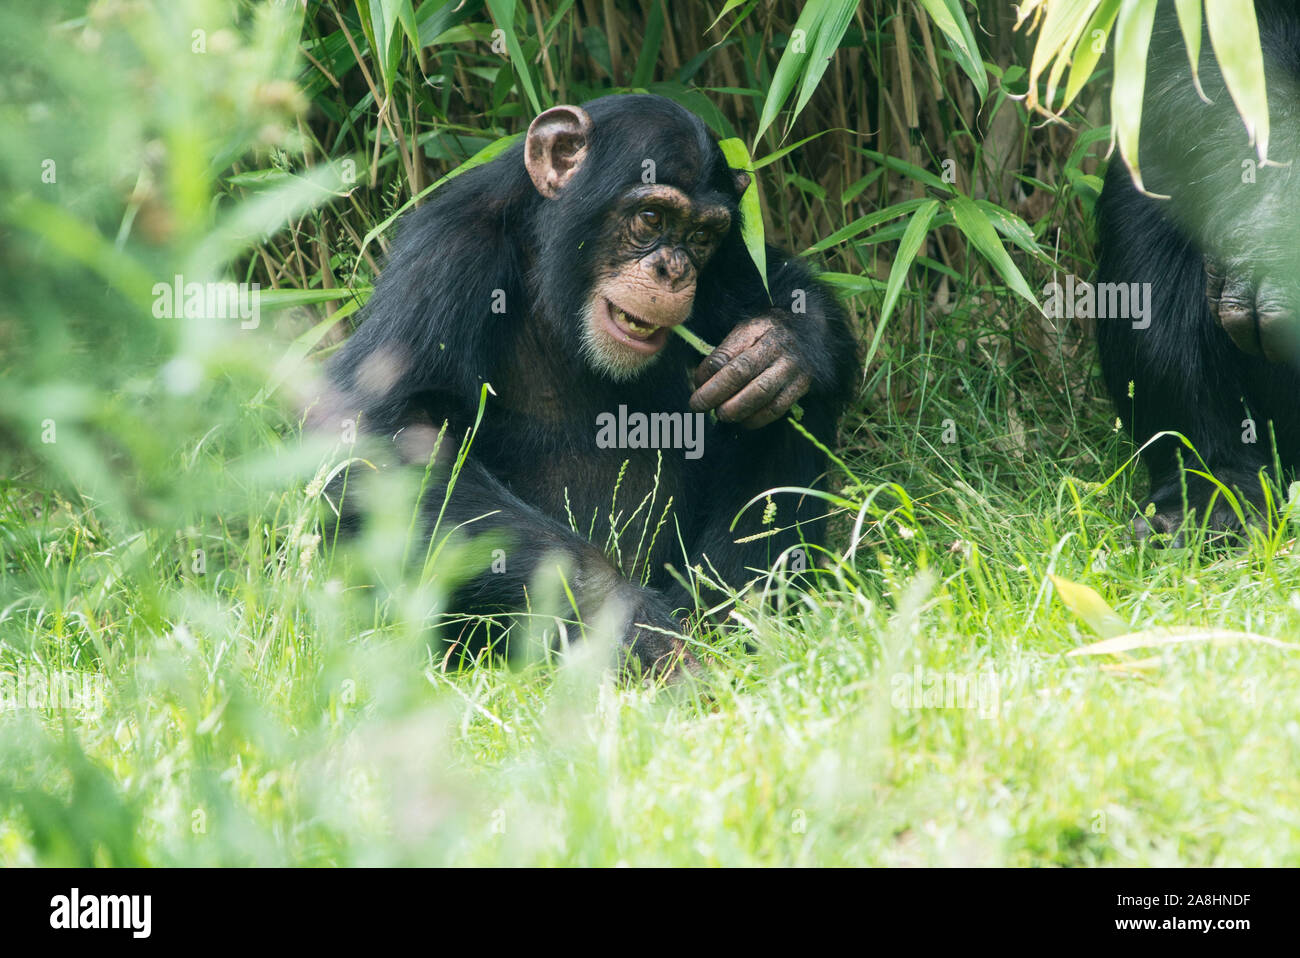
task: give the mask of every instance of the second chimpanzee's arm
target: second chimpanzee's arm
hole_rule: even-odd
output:
[[[1228,91],[1206,35],[1202,44],[1199,76],[1209,102],[1202,102],[1194,84],[1176,17],[1166,9],[1157,20],[1149,59],[1140,146],[1142,179],[1147,190],[1167,197],[1156,204],[1204,254],[1208,300],[1212,317],[1242,351],[1277,361],[1300,362],[1300,280],[1296,269],[1300,232],[1294,214],[1300,177],[1300,76],[1295,71],[1298,16],[1289,4],[1256,4],[1264,56],[1272,134],[1268,151],[1271,165],[1261,165]]]

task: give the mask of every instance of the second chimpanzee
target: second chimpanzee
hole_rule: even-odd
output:
[[[784,417],[798,401],[802,426],[827,445],[857,382],[856,342],[841,307],[801,262],[774,248],[767,249],[768,294],[742,240],[739,201],[750,175],[731,168],[701,120],[664,97],[625,94],[547,110],[533,121],[522,144],[448,182],[405,222],[360,327],[328,367],[337,400],[406,462],[426,462],[438,428],[450,427],[437,460],[443,480],[423,500],[429,526],[502,541],[505,555],[455,591],[455,613],[522,611],[538,572],[562,565],[581,622],[617,614],[627,660],[652,673],[691,659],[676,634],[690,599],[665,566],[697,566],[738,588],[796,544],[820,540],[824,510],[819,500],[787,493],[760,500],[767,489],[815,486],[825,469],[824,455]],[[449,455],[475,423],[483,384],[492,388],[467,459],[448,495]],[[702,361],[670,328],[683,323],[716,349]]]
[[[1261,165],[1211,54],[1209,38],[1203,39],[1199,73],[1208,103],[1198,97],[1172,3],[1161,3],[1151,44],[1141,136],[1140,165],[1147,189],[1170,198],[1146,197],[1135,188],[1122,161],[1112,162],[1100,202],[1100,283],[1145,285],[1151,314],[1136,323],[1122,317],[1099,320],[1099,343],[1105,380],[1122,418],[1140,444],[1166,429],[1186,435],[1212,474],[1256,507],[1262,504],[1260,473],[1277,458],[1286,473],[1300,465],[1300,159],[1300,6],[1292,0],[1258,0],[1255,5],[1264,57],[1272,131],[1269,159],[1277,165]],[[1163,437],[1144,449],[1154,513],[1135,522],[1139,534],[1177,531],[1189,509],[1216,530],[1236,527],[1235,515],[1212,483],[1182,469],[1205,470],[1176,437]]]

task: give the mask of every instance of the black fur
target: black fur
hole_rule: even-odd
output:
[[[557,200],[540,196],[525,169],[523,144],[442,186],[425,206],[408,215],[360,327],[328,367],[331,380],[369,432],[386,437],[414,424],[451,427],[443,450],[454,449],[474,422],[483,382],[495,389],[442,521],[443,532],[472,519],[470,534],[497,533],[509,544],[506,572],[483,571],[457,592],[453,611],[472,614],[519,610],[544,558],[559,555],[568,562],[581,617],[589,622],[610,597],[628,610],[623,640],[645,665],[674,648],[657,630],[677,629],[676,613],[691,604],[664,567],[707,560],[732,586],[740,586],[801,538],[817,543],[822,535],[821,501],[780,495],[775,526],[803,524],[780,535],[739,545],[734,540],[763,531],[761,502],[730,532],[732,518],[752,496],[775,486],[814,486],[827,467],[823,455],[784,420],[751,431],[711,421],[700,460],[685,460],[679,451],[609,450],[596,447],[596,415],[619,409],[687,412],[688,374],[702,358],[674,335],[659,360],[630,382],[615,382],[589,367],[581,355],[578,314],[588,297],[604,219],[617,195],[640,182],[645,158],[655,160],[657,181],[727,205],[733,216],[731,230],[700,276],[688,328],[715,346],[737,323],[773,309],[741,239],[735,179],[705,126],[685,109],[657,96],[609,96],[583,105],[594,126],[587,159]],[[768,276],[773,304],[789,306],[793,289],[807,290],[807,313],[785,316],[808,359],[814,386],[802,398],[803,424],[824,443],[833,443],[838,416],[857,385],[856,344],[840,305],[797,259],[768,247]],[[629,460],[618,494],[624,520],[659,481],[646,544],[670,498],[673,512],[648,554],[633,562],[639,530],[625,543],[619,569],[605,554],[611,502],[624,460]],[[431,517],[442,507],[447,487],[441,483],[426,496]],[[496,290],[505,291],[505,313],[491,312]],[[378,363],[381,386],[366,385]]]
[[[1207,299],[1206,256],[1228,263],[1237,272],[1288,286],[1289,307],[1300,304],[1291,284],[1300,277],[1297,219],[1300,207],[1300,3],[1259,0],[1256,7],[1265,59],[1272,130],[1269,158],[1283,166],[1258,168],[1256,183],[1243,183],[1243,164],[1256,156],[1215,63],[1207,33],[1202,42],[1200,77],[1209,105],[1197,96],[1172,3],[1161,3],[1150,50],[1139,162],[1147,190],[1172,197],[1158,200],[1138,193],[1122,160],[1112,160],[1099,207],[1101,282],[1151,283],[1152,301],[1151,327],[1137,330],[1123,318],[1098,320],[1100,354],[1107,387],[1126,426],[1140,444],[1159,431],[1174,430],[1188,437],[1214,474],[1259,506],[1261,499],[1260,470],[1274,463],[1274,451],[1287,473],[1300,463],[1300,377],[1293,362],[1275,362],[1241,351],[1216,320]],[[1214,487],[1194,476],[1183,477],[1179,464],[1200,470],[1200,463],[1174,438],[1163,438],[1144,451],[1156,513],[1153,521],[1137,520],[1138,532],[1174,531],[1184,519],[1184,480],[1188,505],[1203,519]],[[1221,498],[1212,509],[1211,526],[1225,528],[1236,524]],[[1253,418],[1259,441],[1249,443],[1247,418]]]

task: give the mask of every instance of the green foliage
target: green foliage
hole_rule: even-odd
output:
[[[988,94],[988,78],[971,28],[959,0],[921,0],[921,4],[942,32],[960,66],[975,86],[982,101]]]
[[[743,241],[767,289],[767,262],[765,240],[759,196],[759,189],[753,163],[743,141],[737,137],[721,141],[719,145],[725,158],[732,169],[743,170],[750,174],[751,180],[741,197],[740,206]]]
[[[799,93],[790,121],[802,111],[825,72],[831,54],[838,48],[857,5],[856,0],[812,0],[804,5],[774,74],[763,107],[754,141],[757,145],[798,83]]]
[[[1021,7],[1020,20],[1041,17],[1030,73],[1029,105],[1055,115],[1069,107],[1097,68],[1114,27],[1115,67],[1110,99],[1113,136],[1138,188],[1144,188],[1138,160],[1139,136],[1148,51],[1158,0],[1032,0]],[[1253,4],[1227,0],[1204,0],[1204,22],[1226,85],[1262,162],[1268,158],[1269,118],[1262,54]],[[1175,9],[1198,91],[1197,73],[1202,35],[1202,0],[1177,0]],[[1059,103],[1056,94],[1060,77],[1068,66],[1071,74]],[[1039,99],[1036,81],[1045,69],[1048,73],[1045,96]]]

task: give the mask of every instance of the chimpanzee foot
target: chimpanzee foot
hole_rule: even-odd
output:
[[[1255,277],[1247,264],[1228,264],[1206,256],[1205,265],[1207,281],[1206,295],[1213,316],[1239,349],[1250,355],[1262,355],[1271,362],[1300,362],[1300,299],[1293,284],[1280,283],[1269,277]]]
[[[1177,478],[1153,485],[1146,511],[1132,520],[1133,536],[1140,541],[1156,536],[1154,543],[1177,548],[1187,547],[1187,535],[1204,523],[1213,541],[1245,540],[1247,527],[1258,528],[1264,526],[1264,505],[1258,477],[1245,472],[1216,472],[1217,478],[1233,491],[1245,520],[1244,524],[1223,494],[1214,486],[1198,477],[1187,476],[1186,511],[1182,486]]]
[[[668,611],[665,603],[657,596],[649,596],[636,605],[621,644],[622,669],[626,676],[654,682],[663,681],[675,682],[703,672],[702,667],[686,646],[679,633],[679,624]]]

